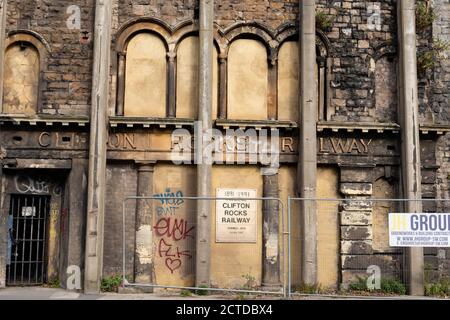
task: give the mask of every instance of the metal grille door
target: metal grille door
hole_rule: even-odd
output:
[[[46,280],[46,266],[45,259],[47,219],[49,212],[50,196],[12,195],[11,200],[8,237],[9,256],[7,270],[7,285],[38,285],[43,284]]]

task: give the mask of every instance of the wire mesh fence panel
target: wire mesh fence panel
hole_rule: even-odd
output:
[[[187,290],[236,293],[273,294],[286,295],[285,280],[287,276],[287,257],[284,245],[287,238],[284,219],[284,204],[277,198],[258,198],[256,193],[249,190],[223,189],[217,193],[222,197],[212,198],[182,197],[176,194],[162,194],[155,197],[130,197],[125,200],[123,206],[123,270],[124,286],[148,288],[152,290]],[[208,286],[202,285],[198,280],[203,275],[197,274],[198,252],[205,240],[208,244],[207,249],[209,272]],[[131,206],[136,206],[136,224],[132,226],[126,217]],[[198,209],[200,204],[208,209],[209,214],[203,216]],[[199,234],[204,234],[205,229],[209,239],[197,239]],[[204,257],[206,252],[201,252]]]
[[[356,197],[349,199],[289,199],[289,228],[291,248],[289,257],[291,282],[289,286],[293,294],[327,293],[333,294],[370,292],[380,294],[407,294],[411,278],[420,278],[421,274],[412,274],[410,258],[414,252],[423,258],[425,292],[431,295],[433,291],[449,292],[450,260],[449,250],[450,230],[449,200],[441,200],[427,199],[416,201],[397,199],[371,199],[367,197]],[[317,252],[316,274],[317,283],[305,285],[302,280],[302,246],[305,239],[313,239]],[[311,226],[301,226],[306,221],[316,221],[314,234],[311,234]],[[304,219],[304,214],[315,215],[314,219]],[[416,266],[421,264],[420,259],[415,261]],[[306,228],[310,228],[309,232],[301,233]],[[301,208],[309,208],[304,213]]]

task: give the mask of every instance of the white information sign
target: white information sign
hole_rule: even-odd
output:
[[[257,243],[257,200],[234,200],[248,198],[253,199],[257,197],[257,190],[251,189],[228,189],[218,188],[216,195],[217,198],[233,198],[229,200],[216,200],[216,242],[221,243]]]
[[[442,213],[389,213],[389,239],[391,247],[450,247],[450,214]]]

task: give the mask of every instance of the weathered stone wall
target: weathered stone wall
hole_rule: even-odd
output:
[[[19,0],[9,0],[8,4],[7,19],[7,32],[22,30],[32,31],[40,35],[48,45],[50,50],[45,68],[42,72],[44,81],[41,101],[43,113],[63,115],[88,115],[89,111],[91,89],[92,41],[94,14],[94,0],[68,0],[54,1],[32,0],[27,1]],[[71,14],[67,14],[67,8],[76,4],[81,10],[81,30],[70,30],[66,24]]]
[[[373,122],[384,123],[397,121],[396,60],[390,58],[396,55],[396,0],[381,0],[381,19],[373,19],[372,2],[351,0],[318,0],[318,10],[333,18],[331,27],[322,31],[329,41],[330,69],[330,100],[331,120],[342,122]],[[30,30],[40,35],[49,50],[43,71],[41,112],[48,114],[81,116],[89,114],[92,65],[92,38],[94,15],[94,0],[62,0],[58,1],[30,0],[9,0],[8,5],[7,31]],[[330,255],[337,245],[341,251],[320,261],[321,275],[328,286],[339,278],[345,283],[353,279],[356,274],[364,274],[370,264],[379,264],[385,273],[398,276],[402,255],[387,249],[386,228],[386,213],[390,208],[381,203],[378,207],[368,205],[370,198],[379,197],[391,187],[391,181],[375,179],[376,172],[386,170],[382,177],[388,179],[392,167],[370,167],[360,150],[369,146],[360,146],[352,158],[345,158],[346,168],[340,171],[339,186],[325,191],[348,199],[359,198],[360,202],[346,202],[339,209],[339,221],[326,221],[340,228],[328,234],[339,243],[330,243],[331,248],[322,245],[321,250]],[[119,273],[122,265],[122,200],[125,196],[137,194],[137,172],[135,166],[128,162],[109,165],[107,181],[104,266],[105,275]],[[258,22],[274,30],[286,23],[295,23],[298,19],[298,0],[215,0],[215,18],[220,27],[225,28],[237,22]],[[133,19],[144,17],[157,17],[172,27],[185,20],[198,18],[198,0],[110,0],[114,2],[113,39],[120,27]],[[448,110],[450,98],[450,61],[439,63],[432,73],[421,79],[420,108],[423,123],[449,124]],[[423,181],[423,193],[425,198],[449,197],[450,151],[450,137],[444,136],[435,144],[433,138],[422,143]],[[439,17],[434,24],[432,34],[444,40],[450,40],[450,4],[443,0],[434,0]],[[133,274],[135,239],[135,206],[128,205],[126,224],[127,272]],[[449,271],[448,249],[426,250],[426,261],[435,278]],[[81,9],[81,30],[69,30],[67,8],[77,4]],[[216,259],[213,264],[214,281],[220,282],[226,277],[220,261]],[[284,189],[283,198],[295,192],[294,182],[287,179],[280,183]],[[390,152],[388,139],[385,135],[376,145],[383,146],[385,152]],[[49,157],[48,154],[28,150],[27,157]],[[425,33],[420,45],[428,45],[432,33]],[[340,259],[339,276],[334,268],[325,267]],[[155,180],[155,191],[164,192],[165,185]],[[369,167],[355,169],[362,158]],[[240,280],[245,270],[235,269],[235,276]],[[281,117],[296,120],[295,111]],[[214,252],[228,252],[216,244]],[[347,143],[351,155],[355,141]],[[162,270],[167,266],[167,261],[158,263]],[[295,176],[294,168],[283,174]],[[251,252],[256,262],[261,254]],[[134,159],[127,145],[128,158]],[[294,267],[298,273],[298,263],[294,260]],[[450,206],[443,205],[442,210],[449,210]],[[266,55],[259,63],[266,63]],[[256,271],[259,278],[259,261]],[[329,165],[337,165],[331,159]],[[234,183],[241,184],[236,177]],[[142,108],[148,105],[143,101]],[[440,166],[437,176],[435,170]],[[399,195],[391,193],[388,197]],[[392,158],[399,158],[397,153]],[[368,161],[378,162],[372,158]]]
[[[450,104],[450,59],[440,62],[434,71],[434,80],[433,111],[436,116],[435,120],[440,123],[447,123]],[[437,191],[439,198],[450,198],[450,190],[449,186],[450,176],[450,136],[447,134],[439,139],[436,150],[437,159],[439,167],[437,181],[438,182]],[[439,14],[438,19],[434,22],[433,31],[434,36],[444,41],[450,41],[450,3],[443,0],[435,0],[435,5]],[[445,208],[450,210],[450,204],[446,204]],[[447,56],[450,58],[450,51]]]
[[[433,71],[433,79],[431,91],[432,93],[430,105],[433,115],[434,123],[448,125],[450,118],[449,109],[450,111],[450,49],[446,52],[447,60],[439,61]],[[442,199],[450,199],[450,135],[447,134],[439,138],[436,147],[436,161],[439,168],[437,172],[436,188],[437,198]],[[432,249],[427,251],[426,267],[428,270],[426,273],[427,281],[433,281],[438,279],[443,276],[450,277],[450,250],[443,248],[439,249]],[[450,41],[450,2],[443,0],[433,0],[438,16],[433,25],[433,37],[443,41]],[[450,209],[450,203],[446,201],[438,204],[441,211],[446,212]]]
[[[318,11],[335,17],[330,29],[324,31],[330,41],[333,64],[331,68],[331,106],[335,113],[331,120],[339,121],[370,122],[389,117],[392,111],[385,109],[376,109],[375,98],[375,74],[373,66],[376,59],[383,54],[393,51],[392,46],[395,42],[397,28],[396,23],[396,0],[390,0],[378,1],[381,5],[380,26],[376,27],[377,19],[372,18],[371,7],[372,2],[364,1],[334,1],[334,7],[327,6],[331,1],[322,0],[318,2]],[[386,115],[379,114],[386,111]],[[369,29],[372,24],[373,30]]]
[[[105,213],[104,246],[104,271],[105,277],[122,273],[122,250],[123,246],[122,242],[122,217],[123,199],[128,196],[135,196],[137,193],[137,172],[133,165],[129,164],[110,164],[107,169],[107,188]],[[135,227],[136,223],[135,216],[136,201],[128,201],[126,207],[126,266],[128,275],[133,275],[135,240]]]
[[[432,96],[431,100],[432,104],[432,109],[436,117],[436,122],[449,124],[450,116],[450,48],[446,53],[448,59],[439,61],[434,69],[433,88]],[[450,2],[443,0],[434,0],[434,4],[437,14],[437,18],[433,25],[433,37],[442,41],[450,41]]]
[[[198,0],[129,0],[123,1],[113,0],[117,9],[118,17],[118,23],[121,25],[131,19],[146,16],[158,17],[170,25],[174,25],[179,22],[187,19],[191,19],[198,16]]]
[[[256,21],[267,25],[275,29],[279,27],[282,23],[291,22],[296,22],[298,18],[299,0],[289,0],[285,1],[275,0],[265,0],[261,1],[249,0],[238,1],[234,0],[221,0],[215,2],[215,10],[217,23],[222,27],[226,27],[238,21]]]

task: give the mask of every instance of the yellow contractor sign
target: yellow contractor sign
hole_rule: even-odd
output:
[[[389,225],[390,247],[450,247],[450,214],[442,213],[389,213]]]
[[[217,198],[230,198],[230,200],[217,200],[216,205],[216,242],[221,243],[257,243],[257,200],[244,200],[247,199],[255,199],[257,196],[257,191],[252,189],[219,189],[217,191]]]

